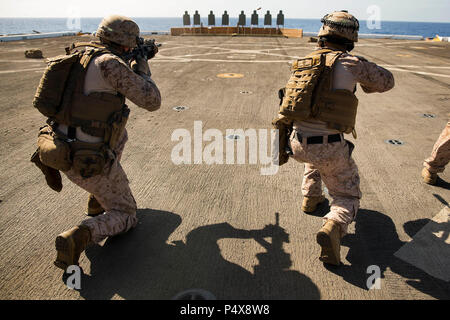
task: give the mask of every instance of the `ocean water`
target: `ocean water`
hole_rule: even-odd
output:
[[[103,18],[81,18],[79,22],[63,18],[0,18],[0,34],[4,35],[9,34],[34,33],[34,31],[43,32],[55,32],[72,30],[86,32],[94,32]],[[433,37],[437,35],[444,36],[450,36],[450,23],[407,22],[385,21],[381,21],[380,28],[370,28],[366,21],[360,21],[360,34],[385,34],[408,35],[417,35],[425,37]],[[183,27],[182,17],[177,18],[134,18],[142,31],[169,31],[171,27]],[[320,19],[289,19],[285,18],[285,28],[300,28],[307,32],[317,32],[321,26]],[[230,17],[230,25],[233,26],[237,24],[237,18]],[[207,26],[207,17],[202,17],[203,26]],[[221,24],[221,17],[216,17],[216,25]],[[263,26],[263,18],[260,18],[259,26]],[[250,18],[247,14],[247,25],[250,25]],[[273,23],[275,24],[277,15],[273,15]]]

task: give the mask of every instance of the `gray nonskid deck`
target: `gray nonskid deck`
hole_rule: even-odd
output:
[[[291,160],[274,175],[261,175],[262,163],[250,164],[247,156],[245,164],[193,164],[175,165],[170,155],[178,142],[171,139],[175,129],[185,129],[194,137],[194,126],[201,121],[202,133],[215,128],[222,134],[225,147],[227,129],[268,130],[278,110],[277,90],[284,86],[289,77],[290,62],[310,52],[315,46],[304,39],[233,37],[177,37],[154,35],[163,44],[157,57],[150,61],[153,78],[161,90],[163,103],[159,112],[149,113],[129,102],[132,112],[127,128],[130,136],[122,160],[138,205],[139,224],[136,229],[125,235],[113,238],[88,249],[80,261],[85,273],[80,291],[69,290],[61,281],[61,271],[52,265],[55,257],[54,242],[56,235],[82,221],[88,194],[63,178],[63,192],[56,193],[47,188],[40,173],[28,160],[34,151],[38,128],[46,121],[30,104],[45,66],[44,60],[25,59],[23,53],[28,48],[41,48],[47,58],[62,53],[71,42],[89,40],[89,36],[31,40],[0,44],[0,162],[2,166],[0,173],[0,299],[170,299],[178,293],[191,288],[205,289],[221,299],[448,299],[450,295],[448,278],[441,276],[450,274],[449,265],[443,262],[445,253],[434,248],[449,248],[448,211],[450,174],[447,169],[437,187],[423,184],[420,174],[423,160],[428,157],[437,138],[449,119],[450,43],[403,40],[361,39],[353,52],[392,70],[397,86],[387,93],[367,95],[358,89],[360,104],[357,119],[358,140],[346,137],[357,145],[353,156],[360,170],[362,194],[361,208],[342,245],[341,254],[343,265],[338,268],[325,267],[318,259],[319,249],[314,236],[321,225],[321,216],[306,215],[300,212],[303,165]],[[380,289],[368,290],[367,285],[372,270],[379,270],[381,275]],[[420,257],[424,243],[429,244],[428,254]],[[387,144],[386,140],[401,140],[403,145]],[[218,77],[219,74],[239,74],[243,77]],[[275,214],[279,212],[279,226],[275,224]],[[425,263],[432,255],[434,264]]]

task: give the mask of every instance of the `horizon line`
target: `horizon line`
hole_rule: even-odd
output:
[[[22,17],[18,16],[14,17],[6,16],[0,16],[0,19],[67,19],[70,17],[57,17],[53,16],[47,17]],[[387,20],[381,20],[383,23],[383,21],[388,22],[408,22],[429,23],[439,23],[450,24],[450,21],[429,21],[407,20],[389,20],[385,19]],[[128,16],[131,18],[154,18],[165,19],[169,18],[178,19],[182,19],[182,16],[178,17],[159,17],[139,16]],[[308,20],[319,20],[320,22],[321,17],[319,18],[286,18],[285,16],[285,20],[295,19]],[[85,17],[80,17],[80,19],[87,18],[97,19],[101,19],[104,17],[94,16],[83,16]],[[240,17],[236,17],[230,16],[230,18],[234,18],[238,19]],[[358,21],[368,21],[366,20],[358,19],[360,20]],[[206,16],[202,16],[207,19],[207,14]]]

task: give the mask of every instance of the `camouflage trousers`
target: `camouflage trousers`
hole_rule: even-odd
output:
[[[338,223],[341,227],[341,236],[347,234],[348,225],[354,221],[358,210],[361,196],[361,192],[359,187],[360,181],[357,166],[351,156],[353,145],[347,141],[328,143],[325,140],[323,144],[307,144],[304,138],[302,142],[298,141],[295,129],[290,139],[290,143],[293,153],[293,158],[298,161],[305,163],[305,167],[302,188],[302,192],[303,196],[322,196],[322,181],[324,182],[332,199],[330,207],[330,211],[324,218],[324,224],[328,218]]]
[[[115,161],[104,169],[103,173],[90,178],[84,179],[77,173],[72,170],[65,173],[69,180],[88,192],[94,195],[97,200],[105,210],[105,213],[95,217],[84,220],[81,224],[89,227],[91,234],[91,242],[96,243],[100,242],[107,237],[127,232],[127,231],[136,226],[137,222],[136,212],[137,206],[131,191],[127,177],[120,163],[121,156],[128,138],[126,130],[115,151],[116,155]]]
[[[429,172],[435,173],[439,173],[444,171],[445,167],[450,161],[450,121],[449,121],[436,142],[434,146],[430,157],[425,160],[423,165],[427,168]]]

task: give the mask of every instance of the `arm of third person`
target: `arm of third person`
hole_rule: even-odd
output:
[[[381,93],[390,90],[394,87],[395,83],[394,78],[391,72],[382,67],[381,67],[374,63],[367,61],[366,59],[354,56],[348,55],[340,60],[343,66],[349,70],[354,75],[356,79],[360,84],[365,93],[372,93],[376,92]]]
[[[110,84],[113,88],[137,105],[149,111],[154,111],[158,110],[161,104],[161,97],[159,89],[151,78],[149,74],[143,74],[139,75],[132,71],[123,61],[111,54],[105,54],[96,59],[102,75],[106,82]]]

